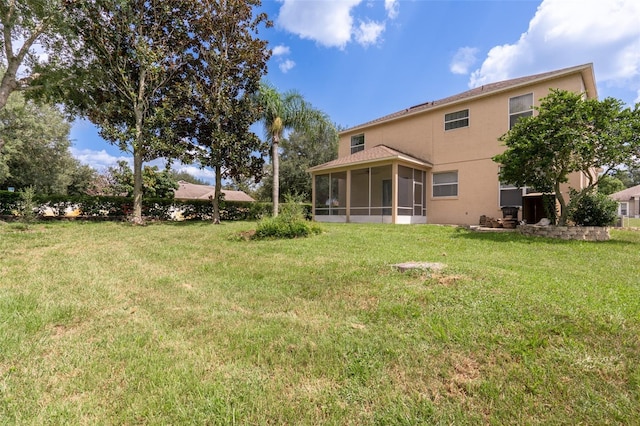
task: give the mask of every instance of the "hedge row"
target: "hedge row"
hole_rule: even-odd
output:
[[[130,197],[98,196],[77,196],[37,195],[34,200],[38,206],[37,212],[40,217],[54,217],[77,216],[81,218],[103,218],[117,220],[123,220],[132,213],[133,199]],[[149,220],[211,220],[213,212],[212,202],[205,200],[143,199],[143,216]],[[271,215],[272,203],[227,201],[222,200],[220,204],[221,221],[230,221],[255,220]],[[0,216],[16,216],[21,209],[21,198],[19,193],[6,191],[0,191]],[[303,204],[306,218],[311,218],[311,204]]]

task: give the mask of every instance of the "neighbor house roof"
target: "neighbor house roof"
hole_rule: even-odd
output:
[[[634,198],[640,198],[640,184],[626,189],[609,195],[613,200],[620,201],[628,201]]]
[[[577,73],[581,73],[585,82],[586,87],[585,89],[589,98],[597,98],[597,89],[595,85],[595,79],[593,71],[593,64],[590,63],[559,70],[521,77],[503,81],[483,85],[455,95],[438,100],[422,103],[342,131],[341,133],[351,133],[370,126],[402,118],[427,111],[453,105],[460,102],[472,100],[472,99],[498,93],[504,91],[511,90],[519,87],[542,82],[563,76]]]
[[[215,195],[215,187],[213,186],[193,184],[183,181],[178,181],[179,187],[175,192],[175,199],[201,199],[206,200]],[[229,201],[237,201],[254,202],[255,200],[247,194],[242,191],[226,190],[220,190],[224,196],[224,200]]]
[[[417,158],[401,152],[384,145],[378,145],[372,148],[363,150],[355,153],[308,169],[309,172],[314,172],[356,165],[365,165],[369,163],[373,163],[388,160],[399,160],[421,166],[426,167],[433,167],[431,163]]]

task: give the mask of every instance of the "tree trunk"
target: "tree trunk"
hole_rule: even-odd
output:
[[[0,84],[0,109],[3,109],[5,106],[11,93],[17,89],[17,82],[15,78],[15,70],[12,75],[10,69],[7,69],[4,75]]]
[[[138,91],[137,96],[133,103],[133,108],[135,116],[135,138],[133,142],[133,151],[134,163],[133,172],[134,178],[133,201],[133,214],[131,220],[133,224],[140,225],[144,224],[142,216],[143,181],[142,176],[142,165],[144,160],[143,149],[143,132],[144,110],[143,112],[145,85],[146,87],[146,74],[143,69],[138,79]]]
[[[279,210],[279,154],[278,150],[279,138],[274,136],[272,146],[272,156],[273,186],[272,191],[273,213],[273,217],[277,217]]]
[[[142,179],[142,165],[144,160],[142,150],[142,140],[143,136],[142,131],[143,119],[143,115],[139,103],[134,105],[134,109],[136,121],[135,139],[133,145],[133,157],[134,161],[133,168],[134,183],[133,196],[133,212],[131,220],[134,224],[139,225],[143,224],[142,211],[143,184]]]
[[[567,211],[566,201],[565,201],[564,197],[560,191],[560,183],[556,182],[554,186],[555,196],[558,201],[560,205],[560,216],[558,222],[558,226],[566,226],[568,212]]]
[[[213,205],[213,224],[220,224],[220,217],[219,202],[221,191],[221,169],[218,165],[215,169],[215,189],[213,199],[212,201]]]
[[[142,169],[143,159],[139,149],[134,149],[134,156],[133,154],[134,162],[133,170],[134,178],[133,203],[133,211],[131,219],[132,223],[139,225],[144,223],[142,216]]]
[[[17,88],[17,82],[15,78],[15,70],[13,70],[13,74],[11,74],[11,63],[9,63],[9,66],[5,72],[0,83],[0,110],[3,109],[8,101],[8,98],[13,91]],[[2,158],[2,150],[5,143],[4,139],[0,133],[0,158]]]

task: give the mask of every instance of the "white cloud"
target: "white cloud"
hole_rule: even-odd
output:
[[[579,2],[566,0],[543,0],[527,29],[516,43],[492,47],[480,68],[472,73],[469,83],[470,88],[508,78],[586,63],[593,62],[599,82],[614,85],[620,85],[635,82],[636,88],[640,83],[640,0],[583,0]]]
[[[280,56],[289,55],[290,53],[290,48],[287,46],[282,45],[278,45],[273,48],[272,51],[273,56]]]
[[[361,0],[314,1],[284,0],[277,21],[284,29],[298,35],[302,38],[314,40],[327,47],[338,47],[343,48],[351,39],[353,20],[350,10],[361,2]]]
[[[385,0],[385,9],[387,12],[387,14],[390,19],[394,19],[398,16],[399,12],[399,0]]]
[[[295,67],[296,63],[292,60],[288,59],[279,63],[279,69],[285,74],[294,67]]]
[[[108,153],[104,150],[99,150],[99,151],[88,149],[82,149],[80,150],[72,147],[71,152],[73,156],[82,163],[90,166],[99,171],[103,171],[110,167],[115,166],[120,161],[126,161],[132,166],[132,158],[125,156],[115,156]]]
[[[209,169],[200,168],[196,166],[190,165],[179,165],[171,168],[179,172],[185,172],[199,179],[207,182],[212,184],[215,183],[215,172]]]
[[[364,18],[358,20],[359,24],[354,23],[354,10],[363,0],[283,0],[277,20],[278,25],[285,30],[295,34],[304,39],[312,40],[326,47],[336,47],[342,49],[355,39],[356,42],[366,46],[378,42],[385,28],[385,24]],[[398,15],[398,0],[385,0],[385,9],[388,17],[392,19]]]
[[[126,161],[131,168],[133,165],[133,159],[129,156],[116,156],[108,153],[104,150],[78,149],[72,147],[71,152],[74,157],[82,163],[90,166],[100,172],[104,172],[110,167],[116,166],[119,161]],[[171,169],[181,172],[186,172],[195,177],[210,183],[215,183],[215,172],[211,170],[192,165],[186,165],[179,162],[174,162]],[[157,166],[160,170],[164,170],[167,162],[163,159],[157,159],[152,161],[144,163],[144,166]]]
[[[272,49],[273,57],[276,61],[281,72],[286,74],[289,71],[296,66],[295,61],[285,58],[292,53],[289,47],[284,45],[277,45]]]
[[[463,47],[458,49],[453,58],[450,64],[450,71],[455,74],[463,74],[461,75],[469,74],[469,70],[477,61],[477,55],[479,51],[477,48],[467,47]]]
[[[361,22],[358,28],[355,32],[355,37],[357,42],[362,45],[366,46],[374,44],[380,40],[381,35],[385,29],[385,24],[372,21],[367,22]]]

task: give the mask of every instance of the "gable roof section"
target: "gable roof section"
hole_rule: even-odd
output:
[[[348,156],[339,158],[335,160],[316,166],[309,168],[308,171],[313,173],[315,172],[359,165],[364,165],[377,162],[389,160],[399,160],[419,166],[432,168],[432,163],[417,158],[401,152],[384,145],[377,145],[377,146],[357,152]]]
[[[340,132],[341,134],[350,133],[371,126],[421,113],[422,112],[453,105],[457,103],[502,92],[531,84],[538,83],[568,75],[581,73],[585,84],[585,89],[589,98],[597,98],[597,90],[595,84],[595,80],[592,63],[586,64],[554,71],[516,78],[512,79],[484,85],[449,97],[434,101],[422,103],[356,126]]]
[[[178,181],[179,187],[175,192],[174,198],[179,199],[197,199],[206,200],[215,194],[215,187],[213,186],[193,184],[185,181]],[[242,191],[222,190],[222,194],[224,195],[224,200],[229,201],[235,201],[254,202],[255,200],[247,194]]]
[[[610,198],[616,201],[628,201],[634,198],[640,198],[640,185],[637,185],[626,189],[612,194],[610,194]]]

